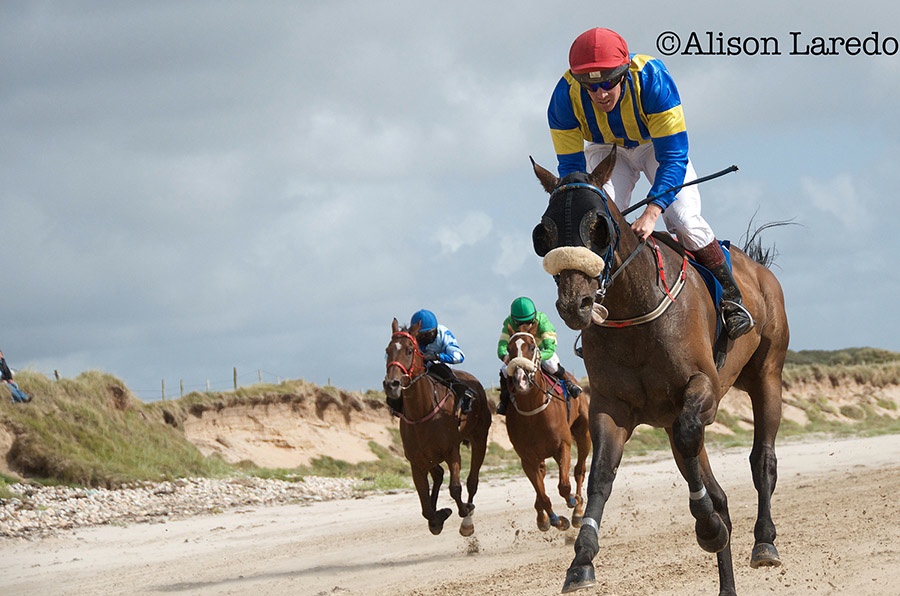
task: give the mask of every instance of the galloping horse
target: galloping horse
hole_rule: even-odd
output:
[[[716,308],[699,274],[685,263],[686,255],[652,237],[642,243],[601,187],[610,176],[615,162],[615,150],[589,174],[573,173],[561,180],[535,163],[534,172],[550,196],[549,206],[533,234],[535,249],[558,284],[557,312],[571,329],[582,330],[582,349],[591,389],[590,417],[593,451],[585,516],[575,544],[575,556],[567,572],[563,593],[594,585],[593,559],[598,552],[599,525],[627,441],[639,423],[666,429],[677,466],[687,482],[697,541],[703,549],[717,555],[721,596],[736,594],[730,542],[732,526],[725,494],[712,473],[705,445],[705,427],[714,421],[719,401],[732,385],[749,393],[754,416],[754,439],[749,461],[759,503],[750,563],[752,567],[781,565],[774,543],[776,533],[770,510],[777,474],[774,444],[781,417],[781,377],[789,336],[781,286],[760,257],[757,263],[741,250],[730,249],[734,275],[743,294],[743,302],[757,323],[752,330],[728,345],[726,362],[718,370],[712,353],[718,326]]]
[[[512,334],[509,341],[509,356],[506,381],[510,396],[510,407],[505,416],[509,438],[521,460],[523,469],[536,491],[535,508],[537,512],[537,525],[540,530],[547,531],[552,525],[560,530],[567,530],[570,524],[567,518],[555,515],[544,485],[546,470],[545,460],[551,456],[559,466],[559,493],[573,511],[572,525],[579,528],[584,510],[584,501],[582,491],[587,457],[591,444],[588,414],[588,400],[585,394],[567,401],[554,381],[550,380],[541,368],[540,351],[534,335],[537,323],[519,326],[520,331]],[[569,475],[573,439],[577,446],[577,460],[574,470],[576,488],[573,495]]]
[[[401,329],[396,318],[392,322],[392,338],[386,349],[387,364],[383,386],[386,395],[391,398],[402,397],[402,410],[400,414],[400,433],[405,455],[410,463],[413,480],[420,500],[423,515],[428,521],[429,530],[436,535],[441,533],[445,520],[452,514],[449,508],[437,510],[437,502],[444,472],[441,464],[446,461],[450,474],[449,490],[463,520],[459,530],[463,536],[469,536],[475,531],[471,516],[475,508],[473,499],[478,487],[479,471],[486,453],[491,416],[484,388],[473,375],[458,370],[455,375],[476,393],[469,413],[464,415],[462,421],[456,415],[453,391],[427,374],[423,356],[415,338],[419,328],[418,323],[409,329]],[[460,445],[466,441],[471,449],[470,471],[467,479],[468,501],[463,503],[460,476]],[[429,487],[428,474],[433,480]]]

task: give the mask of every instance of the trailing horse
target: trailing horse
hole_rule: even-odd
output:
[[[583,392],[579,397],[569,399],[563,394],[562,383],[557,383],[541,370],[540,350],[534,335],[537,324],[528,325],[523,325],[510,337],[506,384],[510,394],[510,407],[505,415],[509,438],[521,461],[524,472],[531,482],[536,492],[535,508],[537,512],[537,525],[540,530],[546,531],[552,526],[560,530],[568,529],[570,520],[555,514],[544,486],[546,470],[545,460],[551,457],[557,462],[559,469],[558,490],[569,508],[573,508],[572,526],[580,527],[584,509],[582,488],[585,475],[587,457],[591,443],[588,420],[588,398]],[[574,468],[575,488],[574,494],[570,482],[571,448],[573,441],[577,444],[577,460]]]
[[[402,397],[402,408],[400,412],[400,433],[405,455],[410,464],[413,481],[420,500],[423,515],[428,521],[429,530],[436,535],[441,533],[445,521],[452,513],[450,508],[437,509],[438,497],[444,474],[442,463],[447,463],[450,475],[449,491],[456,504],[459,516],[463,518],[459,531],[465,537],[475,532],[471,517],[475,508],[473,499],[478,487],[479,471],[486,453],[491,416],[484,388],[473,375],[459,370],[455,375],[476,393],[469,413],[458,418],[453,391],[427,374],[424,360],[415,338],[419,325],[401,329],[396,318],[392,322],[392,337],[386,349],[387,365],[383,385],[386,396],[393,399]],[[464,442],[471,447],[471,461],[467,481],[468,501],[462,501],[460,446]]]
[[[720,315],[700,275],[686,264],[685,254],[653,238],[641,242],[601,187],[609,178],[615,162],[615,150],[591,174],[573,173],[561,180],[535,163],[534,172],[550,196],[549,206],[533,234],[534,248],[558,283],[557,311],[570,328],[582,331],[583,356],[591,388],[590,418],[593,450],[585,515],[575,546],[575,556],[567,572],[563,593],[595,584],[593,561],[599,549],[599,526],[627,441],[640,423],[666,429],[677,466],[687,482],[697,541],[705,551],[716,553],[721,596],[736,594],[730,540],[732,526],[725,494],[713,475],[705,446],[705,427],[714,421],[720,399],[732,385],[750,394],[754,418],[754,436],[749,465],[759,500],[750,567],[780,565],[770,508],[777,477],[774,443],[781,419],[781,375],[790,334],[780,285],[769,269],[735,248],[730,249],[733,272],[756,326],[748,333],[734,341],[727,340],[725,362],[717,369],[714,354]]]

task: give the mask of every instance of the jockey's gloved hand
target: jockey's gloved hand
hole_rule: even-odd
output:
[[[429,352],[424,355],[424,359],[426,362],[431,361],[439,361],[440,359],[439,355],[435,353]]]

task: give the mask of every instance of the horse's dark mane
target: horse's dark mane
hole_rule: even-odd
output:
[[[771,268],[778,254],[774,244],[769,247],[762,247],[761,233],[770,228],[791,225],[798,225],[791,220],[787,220],[765,223],[753,229],[755,216],[748,222],[747,229],[742,237],[743,244],[742,249],[750,258],[767,268]]]

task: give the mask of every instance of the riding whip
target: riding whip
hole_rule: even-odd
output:
[[[738,170],[737,165],[733,165],[720,171],[670,188],[657,194],[646,198],[622,211],[621,213],[624,217],[638,208],[649,203],[653,200],[672,191],[688,186],[701,183],[710,180]]]

